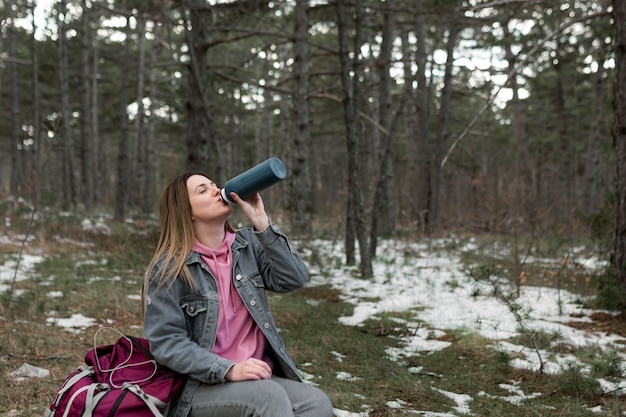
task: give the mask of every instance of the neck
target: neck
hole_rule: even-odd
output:
[[[199,224],[194,224],[194,231],[196,239],[202,244],[212,249],[216,249],[220,246],[223,241],[226,233],[224,225],[223,223],[219,225]]]

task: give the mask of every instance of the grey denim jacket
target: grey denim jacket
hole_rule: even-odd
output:
[[[154,278],[164,267],[164,261],[158,262],[150,273],[144,317],[144,333],[150,344],[151,351],[159,363],[189,377],[177,399],[171,405],[168,416],[186,417],[191,407],[191,401],[200,383],[215,384],[226,382],[225,375],[235,363],[211,353],[216,339],[219,298],[216,282],[209,269],[202,261],[198,253],[192,252],[186,260],[186,264],[197,287],[195,291],[179,279],[175,280],[172,285],[157,286]],[[308,269],[279,227],[272,223],[263,232],[255,232],[251,227],[238,230],[231,248],[233,257],[233,280],[236,288],[255,321],[263,332],[272,350],[275,361],[274,374],[293,380],[300,380],[295,364],[287,352],[271,314],[265,294],[266,290],[281,293],[292,291],[303,286],[308,278]]]

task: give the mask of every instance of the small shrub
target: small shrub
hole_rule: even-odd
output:
[[[570,363],[565,368],[561,376],[557,378],[558,384],[558,391],[563,395],[579,399],[588,399],[594,397],[600,393],[601,389],[599,382],[589,375],[589,373],[585,371],[584,367],[578,364]]]
[[[594,357],[591,362],[591,372],[594,377],[605,377],[622,378],[624,375],[624,371],[622,368],[623,364],[623,360],[620,354],[614,351],[604,352]]]

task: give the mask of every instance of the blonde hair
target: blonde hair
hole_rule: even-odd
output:
[[[166,187],[161,196],[159,208],[160,220],[160,234],[157,246],[153,256],[145,272],[142,289],[142,297],[144,308],[147,289],[150,283],[152,272],[158,262],[162,262],[163,266],[158,275],[152,278],[157,280],[157,288],[164,285],[170,285],[177,279],[181,279],[191,288],[195,290],[196,286],[186,266],[186,260],[193,248],[194,242],[194,230],[192,213],[187,186],[187,180],[194,175],[207,176],[199,172],[188,171],[178,176]],[[229,231],[234,231],[227,220],[224,228]]]

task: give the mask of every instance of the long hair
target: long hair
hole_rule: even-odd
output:
[[[160,234],[157,246],[153,256],[145,272],[142,288],[142,298],[145,307],[146,292],[151,279],[157,280],[157,287],[164,285],[170,285],[177,279],[181,279],[191,288],[195,290],[196,286],[186,266],[186,260],[193,248],[194,242],[194,230],[191,207],[187,187],[187,180],[194,175],[207,176],[200,172],[188,171],[179,175],[166,187],[161,196],[159,205],[160,223]],[[151,278],[153,270],[161,260],[163,266],[157,275]],[[224,228],[229,231],[234,231],[227,220]]]

